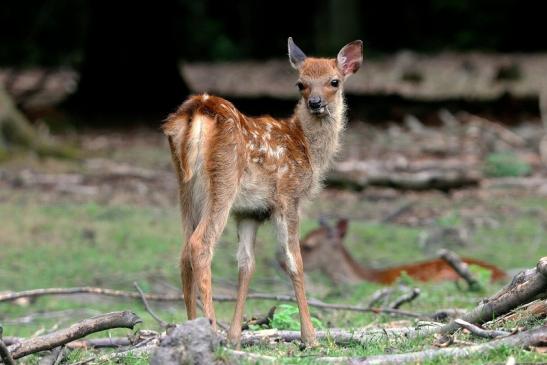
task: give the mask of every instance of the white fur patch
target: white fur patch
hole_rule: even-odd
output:
[[[251,270],[253,269],[255,260],[254,255],[254,245],[255,241],[256,233],[258,226],[257,222],[253,220],[245,219],[239,222],[238,227],[239,245],[237,254],[238,266],[240,270],[242,269]]]
[[[295,260],[289,248],[289,241],[287,224],[285,220],[279,217],[275,217],[274,219],[278,242],[281,246],[285,254],[286,258],[286,262],[288,270],[292,273],[297,273],[297,268]]]

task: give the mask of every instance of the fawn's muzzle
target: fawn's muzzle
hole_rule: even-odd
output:
[[[322,106],[322,101],[320,97],[318,96],[311,96],[308,100],[308,107],[313,111],[318,111]]]

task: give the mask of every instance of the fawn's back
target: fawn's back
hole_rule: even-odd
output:
[[[204,176],[217,176],[223,179],[229,188],[238,187],[232,209],[235,214],[263,216],[267,215],[280,196],[304,196],[312,185],[312,176],[308,142],[304,136],[302,127],[295,118],[280,120],[267,116],[253,118],[240,113],[228,100],[204,94],[190,97],[175,113],[170,115],[164,126],[164,131],[169,137],[175,153],[180,161],[182,188],[187,187],[193,196],[192,200],[196,205],[203,201],[198,186],[207,187],[207,182]],[[223,190],[214,191],[217,196],[222,197]]]

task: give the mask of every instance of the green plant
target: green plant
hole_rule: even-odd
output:
[[[485,268],[475,265],[469,265],[469,270],[471,273],[477,280],[481,288],[487,288],[490,284],[492,275],[491,271]]]
[[[299,312],[297,307],[293,305],[285,304],[281,304],[275,313],[271,324],[273,328],[284,330],[300,330],[300,323],[298,314]],[[315,328],[324,328],[323,323],[318,319],[312,316],[312,323]]]
[[[484,171],[487,176],[492,177],[515,177],[527,175],[531,173],[531,168],[529,164],[522,160],[516,155],[510,152],[502,152],[500,153],[493,153],[487,156],[484,165]]]

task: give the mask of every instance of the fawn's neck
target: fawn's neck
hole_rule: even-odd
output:
[[[336,101],[329,105],[329,113],[325,116],[321,117],[311,114],[305,104],[303,99],[300,100],[297,106],[293,117],[300,122],[309,146],[310,158],[314,173],[318,173],[319,180],[330,164],[339,147],[339,136],[345,125],[345,105],[341,91],[336,98]]]

